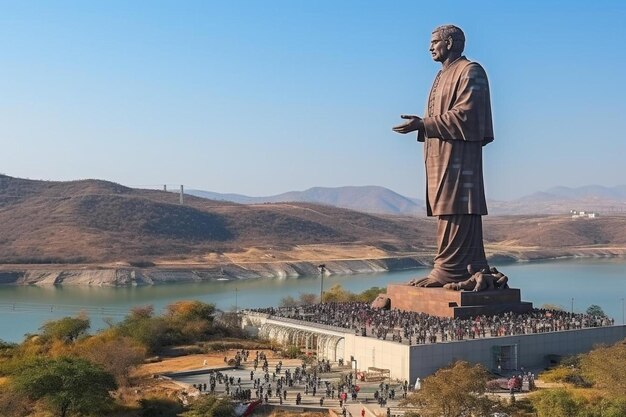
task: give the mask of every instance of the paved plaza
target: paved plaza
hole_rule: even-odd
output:
[[[305,367],[306,376],[302,380],[294,379],[290,387],[285,376],[297,374],[297,369],[302,370],[301,360],[271,358],[267,359],[267,374],[259,365],[255,372],[253,361],[254,352],[247,361],[243,361],[239,368],[227,367],[198,369],[198,370],[170,374],[167,376],[179,383],[186,385],[190,393],[204,395],[210,393],[211,377],[214,378],[214,393],[218,395],[227,395],[226,378],[234,383],[228,385],[228,394],[235,397],[246,390],[250,390],[252,400],[259,399],[259,384],[254,382],[260,380],[264,394],[271,390],[271,395],[261,397],[263,403],[275,406],[296,407],[296,398],[300,393],[301,399],[298,408],[309,409],[329,408],[341,415],[345,405],[347,415],[360,416],[363,408],[368,416],[386,414],[388,406],[392,415],[400,414],[397,410],[399,401],[403,396],[403,382],[398,381],[392,382],[388,380],[381,382],[354,381],[354,384],[346,384],[341,382],[348,380],[350,374],[355,378],[355,372],[351,372],[350,367],[331,364],[330,372],[317,372],[310,366]],[[282,385],[281,396],[276,395],[276,387]],[[342,401],[339,394],[343,390],[346,394],[346,400]],[[382,407],[376,398],[384,398],[386,403]],[[283,363],[280,372],[275,372],[279,363]],[[356,399],[351,397],[356,390]],[[217,378],[218,372],[222,378]],[[322,406],[319,399],[323,399]],[[314,393],[312,386],[316,387]],[[390,398],[394,394],[395,399]]]

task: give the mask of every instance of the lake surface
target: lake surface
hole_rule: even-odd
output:
[[[85,311],[91,319],[92,330],[106,327],[104,317],[119,320],[134,306],[152,304],[158,312],[172,302],[187,299],[195,299],[215,304],[218,309],[228,310],[258,307],[277,306],[283,297],[290,296],[296,298],[302,293],[320,293],[320,277],[301,277],[295,278],[246,280],[175,284],[124,288],[70,287],[0,286],[0,339],[15,342],[21,341],[26,333],[36,332],[43,322]],[[584,312],[590,304],[600,305],[608,315],[615,319],[616,324],[621,324],[623,319],[623,299],[626,295],[626,260],[622,258],[607,259],[586,259],[509,264],[498,267],[509,277],[511,286],[522,289],[523,301],[532,301],[537,308],[545,304],[559,305],[569,311],[573,302],[574,312]],[[373,286],[385,287],[389,283],[403,283],[414,277],[426,276],[430,269],[420,269],[407,271],[324,277],[325,290],[338,283],[351,292],[359,292]]]

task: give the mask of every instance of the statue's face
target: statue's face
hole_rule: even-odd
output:
[[[449,40],[443,38],[439,32],[437,32],[432,34],[431,38],[430,47],[429,49],[431,53],[433,60],[437,62],[443,62],[448,56],[450,52],[451,45]]]

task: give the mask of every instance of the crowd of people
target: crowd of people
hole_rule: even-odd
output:
[[[324,378],[322,374],[326,374],[332,372],[330,360],[319,360],[311,365],[303,361],[301,366],[290,368],[283,367],[282,361],[278,361],[271,369],[266,354],[258,350],[249,364],[250,351],[244,350],[236,353],[235,358],[224,358],[227,363],[235,359],[242,365],[248,363],[251,367],[248,381],[242,381],[242,378],[229,375],[227,371],[213,370],[208,372],[206,383],[194,383],[193,387],[201,393],[214,394],[218,392],[222,392],[234,399],[242,401],[258,400],[266,404],[271,401],[282,405],[287,399],[289,390],[296,389],[295,400],[296,405],[300,405],[304,396],[314,397],[316,402],[323,407],[325,399],[338,399],[339,407],[343,407],[348,400],[357,401],[359,390],[355,374],[351,373],[343,376],[341,380],[332,382]],[[376,391],[375,397],[381,404],[385,404],[388,398],[393,399],[395,395],[395,389],[387,384],[380,384],[380,391]],[[399,388],[406,397],[407,382]]]
[[[274,316],[312,322],[351,330],[360,335],[410,344],[421,344],[482,338],[550,332],[613,325],[613,319],[603,316],[569,313],[564,311],[554,310],[535,309],[531,312],[522,314],[510,313],[489,317],[481,316],[471,319],[460,319],[440,317],[415,312],[396,310],[374,309],[369,304],[361,302],[353,302],[337,303],[336,302],[295,307],[265,308],[252,310]]]

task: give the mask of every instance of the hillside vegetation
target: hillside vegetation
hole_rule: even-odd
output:
[[[38,181],[0,176],[0,263],[34,264],[47,263],[87,263],[186,258],[224,252],[238,253],[256,246],[288,251],[297,245],[359,245],[378,248],[391,256],[434,251],[436,224],[434,219],[375,215],[324,205],[308,203],[273,203],[246,205],[186,196],[184,205],[179,204],[177,194],[162,191],[134,189],[101,180],[86,180],[66,182]],[[626,245],[626,216],[618,216],[573,220],[566,216],[517,216],[501,217],[487,216],[485,220],[485,242],[493,248],[535,248],[554,249],[603,246],[622,247]]]
[[[93,262],[122,260],[131,258],[202,254],[209,252],[236,251],[246,247],[267,245],[288,247],[300,244],[331,243],[358,243],[379,245],[391,241],[418,247],[432,243],[432,222],[425,219],[414,221],[409,225],[391,219],[334,207],[303,203],[297,204],[282,203],[278,204],[242,205],[186,196],[184,205],[178,204],[178,195],[161,191],[132,189],[108,182],[92,180],[66,182],[36,181],[0,176],[0,263]]]

